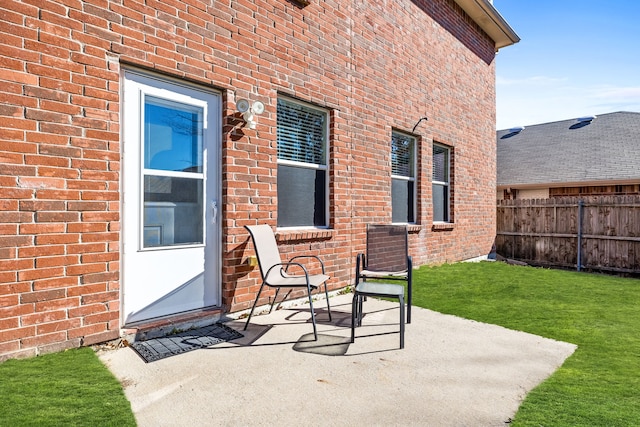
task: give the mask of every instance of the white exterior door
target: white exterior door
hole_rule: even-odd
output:
[[[124,79],[123,132],[123,192],[122,321],[126,324],[220,304],[220,250],[221,244],[218,208],[220,193],[220,95],[127,71]]]

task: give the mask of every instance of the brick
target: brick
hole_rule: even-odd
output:
[[[80,217],[77,212],[36,212],[36,220],[39,222],[54,222],[58,223],[65,222],[75,222],[79,221]]]
[[[30,337],[35,335],[35,326],[27,326],[29,327],[24,327],[12,329],[8,329],[0,332],[0,342],[12,341],[18,339],[22,339],[26,337]]]
[[[96,263],[94,264],[84,264],[71,266],[67,267],[66,274],[73,276],[84,275],[96,273],[102,273],[106,271],[106,263]]]
[[[82,305],[76,308],[71,309],[68,311],[70,317],[84,317],[89,315],[102,313],[107,311],[108,307],[102,303],[94,303],[92,304]]]
[[[68,232],[75,233],[86,233],[93,232],[97,233],[106,232],[108,229],[107,223],[71,223],[66,225]]]
[[[9,271],[13,270],[20,271],[20,270],[33,268],[34,264],[34,259],[10,259],[8,260],[0,260],[0,271]]]
[[[12,294],[19,294],[25,292],[29,292],[31,289],[31,285],[29,282],[9,283],[4,283],[0,282],[0,296]],[[13,278],[15,279],[15,274]]]
[[[34,304],[35,310],[37,312],[55,311],[61,309],[67,309],[79,306],[79,302],[78,298],[62,298],[58,299],[38,302]]]
[[[75,255],[69,255],[67,256],[43,257],[36,259],[36,267],[41,268],[61,266],[66,266],[78,264],[79,260],[79,256]]]
[[[23,326],[27,326],[53,322],[65,319],[67,318],[67,314],[66,310],[60,310],[56,311],[50,311],[39,313],[35,313],[27,315],[21,317],[21,322]]]
[[[46,278],[38,280],[33,281],[33,290],[53,289],[60,288],[67,288],[78,285],[78,279],[75,277],[57,277],[55,278]]]
[[[106,205],[104,202],[88,201],[83,201],[81,202],[69,202],[67,206],[68,210],[73,211],[106,211]]]
[[[86,295],[82,296],[82,304],[91,304],[95,303],[102,302],[102,303],[114,300],[118,300],[119,298],[118,292],[114,291],[104,292],[94,294]]]
[[[66,182],[64,179],[43,177],[20,177],[19,180],[18,185],[23,188],[43,189],[64,189],[66,186]]]
[[[12,82],[22,83],[23,84],[36,85],[38,81],[38,77],[28,73],[10,70],[3,69],[5,70],[0,70],[0,80],[4,80]]]
[[[115,320],[117,321],[119,317],[119,313],[111,311],[93,314],[87,316],[83,319],[85,325],[89,325],[93,324],[100,323],[104,324]]]
[[[20,325],[19,318],[17,317],[11,317],[13,318],[8,318],[0,319],[0,330],[17,329]]]
[[[117,328],[112,330],[107,330],[107,331],[90,334],[88,334],[83,337],[82,344],[85,346],[95,345],[96,344],[109,341],[116,339],[120,336]]]
[[[40,235],[36,236],[36,245],[56,245],[71,244],[80,242],[80,235],[72,233],[64,233],[62,234],[54,234]]]
[[[107,332],[107,326],[104,324],[97,323],[99,324],[94,324],[77,328],[72,329],[68,331],[68,338],[76,338],[95,335],[100,334]]]
[[[105,245],[102,243],[90,243],[88,244],[84,244],[70,245],[66,248],[69,254],[75,254],[96,253],[103,253],[105,250]]]
[[[64,245],[50,245],[46,246],[30,246],[18,248],[18,258],[23,259],[31,258],[41,256],[49,256],[60,255],[65,253],[65,249]]]
[[[19,229],[20,234],[43,234],[62,233],[66,231],[67,227],[64,223],[30,223],[28,224],[20,224]]]
[[[67,331],[60,331],[52,333],[45,335],[40,335],[22,338],[21,343],[24,348],[43,346],[48,344],[57,343],[64,341],[67,337]]]
[[[57,210],[62,211],[65,207],[65,201],[37,200],[22,200],[19,207],[21,211],[39,211],[46,210],[53,211]]]
[[[65,339],[66,337],[66,331],[70,329],[79,327],[81,324],[81,319],[72,319],[63,320],[45,323],[41,323],[36,326],[36,333],[40,336],[47,334],[52,334],[56,332],[65,332],[65,336],[62,338]]]
[[[20,296],[20,303],[24,304],[51,300],[56,299],[64,298],[66,295],[66,290],[62,289],[55,289],[53,290],[49,290],[36,292],[22,293]]]
[[[64,272],[63,268],[59,267],[55,267],[53,268],[46,268],[27,270],[20,270],[18,273],[18,280],[22,281],[29,280],[35,280],[44,278],[57,277],[63,276]]]
[[[49,344],[40,344],[37,349],[39,354],[41,355],[60,352],[68,349],[82,347],[82,341],[77,338],[73,339],[68,339],[64,341],[56,342],[55,341]]]
[[[20,316],[26,315],[34,312],[35,308],[34,304],[27,304],[25,305],[12,305],[5,307],[0,306],[0,318],[4,318]]]
[[[9,354],[17,352],[20,348],[20,341],[18,340],[11,341],[0,343],[0,363],[8,359]],[[26,357],[32,357],[30,355]]]

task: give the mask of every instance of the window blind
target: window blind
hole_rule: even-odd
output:
[[[327,116],[325,112],[297,103],[282,99],[277,100],[277,139],[278,159],[321,165],[326,165],[325,141],[326,137],[326,124]]]
[[[392,175],[395,175],[407,177],[414,177],[414,138],[409,136],[394,132],[392,135],[392,148],[391,152],[392,162]]]
[[[448,154],[448,149],[440,146],[434,145],[433,148],[433,162],[432,181],[441,182],[448,182],[448,169],[449,165]]]

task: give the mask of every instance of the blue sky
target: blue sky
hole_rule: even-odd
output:
[[[520,37],[521,42],[500,50],[496,58],[497,130],[503,129],[620,111],[640,111],[640,4],[639,0],[494,0],[493,4]]]

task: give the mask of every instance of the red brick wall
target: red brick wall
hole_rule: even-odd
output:
[[[39,2],[4,0],[0,8],[0,357],[20,357],[103,341],[118,336],[120,324],[120,88],[122,68],[133,66],[218,89],[223,93],[223,304],[231,312],[248,308],[260,284],[256,269],[244,263],[252,249],[242,225],[263,222],[276,225],[276,102],[278,94],[286,94],[331,110],[330,170],[330,230],[317,232],[279,232],[283,253],[313,252],[325,258],[334,289],[351,283],[356,253],[364,249],[365,223],[390,221],[390,145],[392,129],[410,132],[420,117],[430,117],[415,130],[419,138],[418,221],[410,236],[414,265],[460,260],[489,253],[495,233],[495,108],[493,44],[452,0],[381,2],[321,1],[302,8],[287,0],[235,1],[64,0]],[[431,216],[431,141],[451,146],[454,162],[452,227],[433,231]],[[257,118],[257,130],[243,129],[234,103],[239,97],[263,101],[267,110]]]

